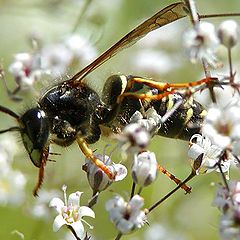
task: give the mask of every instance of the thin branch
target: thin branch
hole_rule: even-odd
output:
[[[118,234],[115,239],[116,240],[120,240],[121,236],[122,238],[122,233],[118,233]]]
[[[151,212],[154,209],[167,199],[174,193],[179,189],[181,188],[181,186],[185,184],[193,178],[196,174],[196,173],[193,169],[192,171],[188,177],[180,184],[171,191],[161,199],[153,205],[147,210],[147,213]]]

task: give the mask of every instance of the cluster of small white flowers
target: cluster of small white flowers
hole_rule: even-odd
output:
[[[97,54],[96,48],[86,39],[84,37],[77,34],[73,34],[66,37],[63,41],[42,46],[35,50],[31,53],[19,53],[15,55],[13,61],[9,67],[9,71],[12,75],[17,85],[17,89],[12,92],[27,91],[34,89],[34,84],[38,81],[43,79],[43,77],[47,75],[52,77],[54,79],[61,76],[66,74],[68,70],[72,67],[72,65],[81,67],[85,65],[95,58]]]
[[[189,141],[188,155],[191,160],[193,172],[197,175],[204,174],[216,171],[222,174],[225,183],[220,185],[213,204],[218,207],[222,213],[220,224],[220,232],[223,239],[240,239],[240,181],[229,181],[229,172],[230,166],[240,167],[240,112],[239,95],[223,107],[216,100],[208,109],[200,132],[192,136]],[[159,167],[155,153],[147,150],[152,137],[157,134],[163,123],[164,117],[168,118],[178,110],[173,107],[172,112],[164,116],[160,116],[155,108],[149,108],[144,114],[136,111],[120,134],[116,137],[122,153],[121,158],[132,160],[131,167],[131,174],[133,182],[132,192],[129,201],[125,201],[123,197],[118,195],[107,201],[105,206],[111,221],[119,232],[119,240],[121,235],[128,234],[144,226],[147,222],[147,215],[151,208],[144,209],[144,198],[140,196],[142,188],[150,185],[156,180]],[[9,72],[13,75],[19,90],[30,89],[35,82],[41,79],[43,74],[49,74],[55,78],[67,72],[70,66],[77,64],[84,65],[96,57],[96,50],[82,37],[78,35],[72,35],[60,42],[43,46],[33,53],[24,53],[16,54],[14,61],[9,67]],[[127,174],[127,168],[120,163],[114,164],[110,157],[104,154],[94,154],[95,158],[104,165],[109,172],[114,173],[114,178],[110,179],[102,169],[87,158],[83,168],[87,175],[89,185],[93,192],[93,197],[89,201],[88,206],[80,206],[80,200],[82,193],[78,191],[69,195],[68,200],[66,192],[67,186],[63,185],[64,201],[57,197],[53,198],[48,205],[56,210],[58,214],[53,223],[53,232],[58,231],[63,225],[71,230],[75,239],[88,239],[83,223],[92,228],[82,217],[88,216],[95,219],[95,212],[91,209],[97,202],[98,195],[112,184],[125,178]],[[183,40],[186,52],[191,62],[195,63],[199,61],[205,62],[215,68],[222,66],[216,56],[218,48],[221,44],[229,50],[235,46],[238,41],[238,26],[233,20],[223,22],[216,32],[214,24],[201,21],[185,33]],[[11,163],[13,156],[13,143],[10,150],[0,141],[0,204],[14,203],[15,204],[22,203],[24,196],[25,178],[21,173],[12,169]],[[37,217],[48,217],[47,203],[57,192],[46,192],[42,191],[40,197],[31,210],[33,215]],[[235,73],[230,69],[230,74],[217,84],[209,87],[206,83],[204,88],[212,90],[213,100],[215,87],[223,87],[227,85],[239,91],[239,86],[235,78]],[[136,196],[135,192],[135,184],[140,190]],[[186,86],[187,90],[178,93],[187,93],[190,88]],[[189,91],[191,95],[195,93],[193,89],[193,92]]]
[[[195,26],[195,28],[186,33],[184,40],[186,50],[192,62],[196,62],[197,60],[204,61],[215,68],[220,66],[216,56],[217,50],[220,44],[226,47],[228,51],[229,65],[229,74],[219,81],[219,85],[222,85],[222,91],[229,91],[229,87],[233,89],[231,98],[216,98],[215,93],[215,88],[212,89],[212,103],[208,109],[202,125],[201,133],[193,135],[190,141],[188,155],[192,160],[192,167],[197,174],[202,174],[214,171],[220,172],[223,178],[223,184],[219,185],[213,204],[219,208],[222,213],[220,224],[220,234],[223,240],[236,239],[240,239],[240,186],[239,181],[228,181],[230,177],[229,172],[230,166],[240,167],[240,123],[239,85],[232,67],[231,50],[238,42],[239,34],[239,28],[236,22],[232,20],[227,20],[222,23],[216,32],[214,25],[209,23],[201,22]]]
[[[222,216],[220,222],[220,232],[222,239],[226,240],[233,239],[239,239],[240,237],[240,182],[238,181],[230,181],[227,186],[223,186],[221,185],[218,187],[216,196],[214,200],[213,205],[219,208],[222,213]]]
[[[212,143],[218,146],[222,149],[228,149],[226,148],[232,149],[233,154],[239,155],[239,150],[238,145],[239,147],[240,133],[240,106],[237,102],[229,105],[223,108],[216,106],[212,106],[208,111],[208,113],[203,124],[202,133],[210,139]]]
[[[0,143],[0,205],[5,205],[9,204],[14,205],[21,205],[23,202],[25,198],[25,191],[26,179],[24,175],[20,171],[12,169],[12,161],[17,149],[17,145],[15,141],[11,136],[5,134],[5,138],[1,138]]]
[[[236,165],[236,162],[234,156],[230,153],[229,152],[225,153],[222,148],[216,145],[212,144],[210,140],[207,136],[203,136],[199,134],[194,134],[190,140],[190,145],[188,153],[188,155],[193,161],[193,167],[196,171],[197,174],[202,174],[211,172],[215,170],[219,172],[219,171],[226,172],[228,173],[231,165]]]
[[[124,128],[122,134],[118,137],[119,141],[122,152],[125,154],[127,153],[129,158],[133,153],[132,168],[132,173],[133,181],[141,187],[146,186],[152,183],[156,179],[157,175],[157,170],[158,166],[154,152],[146,151],[146,149],[149,144],[151,136],[156,134],[161,125],[161,118],[153,108],[151,108],[146,111],[146,118],[138,111],[134,113],[130,120],[130,123]]]
[[[218,46],[220,42],[219,41],[216,34],[214,25],[210,23],[206,22],[200,22],[198,27],[195,29],[191,29],[185,33],[183,43],[189,57],[192,62],[194,63],[198,60],[206,59],[212,66],[216,66],[217,58],[216,60],[215,54]]]
[[[129,233],[138,228],[141,228],[146,222],[146,215],[145,211],[140,209],[142,208],[144,203],[144,199],[138,195],[133,196],[130,200],[129,202],[124,201],[124,199],[120,196],[118,195],[111,199],[106,202],[106,209],[109,213],[110,215],[110,219],[115,225],[121,234],[125,234]]]
[[[157,114],[156,110],[152,108],[151,108],[146,111],[146,117],[144,118],[142,114],[138,111],[136,111],[130,119],[130,123],[124,128],[122,132],[117,138],[119,142],[120,148],[121,148],[123,153],[129,153],[133,152],[134,153],[142,151],[149,145],[150,139],[153,135],[157,133],[158,130],[161,126],[161,116]]]
[[[238,40],[239,31],[238,26],[236,22],[232,20],[229,20],[222,23],[217,31],[215,27],[212,23],[202,21],[193,28],[187,31],[184,35],[183,41],[184,47],[188,56],[193,63],[195,63],[198,61],[205,61],[213,67],[216,68],[221,66],[216,56],[218,48],[221,44],[228,48],[231,48],[235,46]]]
[[[23,53],[19,53],[14,56],[14,60],[10,65],[8,71],[12,74],[17,85],[23,90],[31,88],[34,83],[40,79],[42,74],[43,74],[43,70],[41,68],[41,63],[39,54]]]
[[[71,66],[71,64],[75,64],[81,67],[85,65],[95,58],[97,54],[97,52],[93,45],[82,36],[74,34],[65,38],[62,42],[55,44],[47,45],[43,47],[40,51],[41,60],[42,68],[50,71],[51,76],[55,78],[60,76],[66,73]]]

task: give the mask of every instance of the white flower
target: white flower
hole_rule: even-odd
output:
[[[58,77],[64,74],[65,74],[73,58],[73,54],[72,53],[64,44],[60,43],[54,43],[56,44],[52,44],[44,46],[41,51],[41,58],[42,68],[49,71],[52,77]]]
[[[222,44],[228,48],[230,48],[234,47],[237,43],[239,36],[239,27],[236,21],[232,20],[225,20],[227,21],[222,22],[220,26],[219,27],[218,32],[218,36]]]
[[[132,175],[134,182],[141,186],[141,187],[150,185],[156,178],[157,177],[158,167],[157,161],[154,152],[145,151],[134,155],[134,159],[132,167]]]
[[[218,63],[216,58],[215,55],[216,50],[219,44],[219,40],[216,34],[214,25],[210,23],[206,22],[201,22],[193,29],[188,30],[188,31],[184,34],[183,43],[186,50],[187,54],[192,62],[194,63],[199,60],[202,61],[202,59],[206,60],[208,63],[214,67],[217,67],[217,63]]]
[[[26,179],[24,175],[19,171],[15,171],[15,170],[10,169],[4,173],[0,173],[0,205],[12,204],[15,205],[20,205],[23,201],[25,197],[25,191],[24,191],[26,183]]]
[[[149,143],[150,139],[150,135],[146,128],[137,123],[131,123],[127,125],[126,125],[121,134],[122,135],[117,136],[120,145],[123,152],[138,152],[146,148]]]
[[[239,240],[240,238],[240,182],[238,181],[230,181],[228,184],[228,188],[225,186],[221,186],[215,199],[214,204],[219,207],[222,211],[223,215],[220,222],[220,232],[222,239],[227,240],[231,239],[235,239]]]
[[[240,182],[238,181],[229,181],[228,184],[228,189],[226,186],[220,185],[217,190],[217,192],[215,198],[213,202],[213,205],[218,207],[222,212],[226,212],[229,209],[233,207],[231,206],[236,206],[240,207]]]
[[[96,154],[95,157],[106,165],[111,172],[115,173],[115,177],[114,180],[109,179],[109,178],[96,164],[91,161],[87,159],[85,165],[83,166],[83,170],[87,172],[87,175],[88,181],[93,191],[93,195],[94,195],[98,192],[105,190],[113,181],[118,181],[122,180],[126,177],[127,173],[127,169],[124,165],[112,163],[111,159],[110,157],[106,155]]]
[[[82,222],[84,222],[90,226],[92,228],[86,221],[82,219],[82,217],[87,216],[94,218],[95,218],[95,214],[92,209],[88,207],[79,205],[80,199],[82,192],[78,191],[69,195],[68,201],[67,202],[66,191],[66,186],[63,186],[64,196],[64,198],[65,202],[64,202],[59,198],[53,198],[49,204],[50,207],[54,207],[58,213],[58,215],[55,219],[53,225],[53,231],[55,232],[59,230],[63,225],[71,226],[79,238],[83,238],[85,236],[84,229]]]
[[[239,95],[237,91],[231,86],[226,85],[221,87],[218,87],[214,88],[214,93],[216,100],[217,103],[219,107],[224,108],[230,105],[240,101]],[[208,109],[212,107],[212,100],[210,92],[208,88],[202,91],[194,93],[194,99],[196,100],[200,103],[206,108],[204,109]],[[221,82],[220,83],[225,81],[225,77],[221,77],[223,78],[219,78],[217,79]],[[226,75],[228,74],[227,72]]]
[[[33,55],[28,53],[19,53],[14,56],[14,61],[9,67],[9,72],[12,73],[15,79],[16,83],[20,86],[21,90],[29,89],[36,81],[40,79],[42,74],[44,73],[41,67],[40,59],[38,54]]]
[[[145,113],[145,119],[143,116],[141,113],[142,112],[137,111],[132,115],[130,119],[130,123],[136,123],[140,125],[141,127],[145,128],[147,132],[152,135],[156,134],[160,128],[162,123],[162,118],[157,112],[154,108],[149,108]]]
[[[231,203],[228,189],[225,186],[219,185],[217,189],[217,191],[215,197],[213,201],[213,206],[214,206],[218,207],[220,211],[224,212],[230,207],[228,206],[232,204]]]
[[[0,148],[0,205],[12,204],[15,205],[20,205],[23,201],[25,197],[25,191],[26,179],[24,175],[19,171],[16,171],[12,169],[12,163],[14,155],[17,149],[16,141],[10,136],[7,135],[2,138],[1,137]]]
[[[212,144],[210,140],[206,137],[199,134],[194,134],[190,140],[190,147],[188,152],[188,156],[193,160],[193,167],[196,171],[197,174],[201,174],[208,173],[214,171],[214,170],[219,171],[219,168],[217,164],[220,160],[220,158],[222,154],[222,149],[217,146]],[[221,161],[221,168],[223,172],[228,172],[229,170],[230,164],[232,159],[227,160]],[[197,164],[197,169],[194,168],[195,164]],[[199,164],[200,161],[200,166]]]
[[[118,141],[119,139],[119,144],[121,148],[123,153],[129,153],[133,152],[135,153],[141,151],[145,149],[149,143],[152,135],[156,134],[161,126],[162,121],[161,120],[161,116],[157,114],[156,110],[154,108],[150,108],[146,111],[145,115],[145,119],[142,114],[138,111],[135,112],[130,119],[130,124],[126,125],[121,134],[117,136]]]
[[[129,202],[125,202],[124,199],[120,196],[116,196],[112,199],[108,200],[106,203],[106,210],[109,212],[110,216],[110,220],[114,223],[116,227],[122,234],[126,234],[129,233],[138,228],[141,228],[146,222],[147,221],[145,211],[140,209],[143,207],[144,202],[143,198],[138,195],[135,195]]]
[[[239,141],[240,139],[240,107],[236,104],[230,104],[232,105],[221,108],[214,106],[209,109],[204,121],[202,131],[204,135],[205,135],[210,139],[213,144],[218,146],[223,149],[231,147],[231,144],[235,141]]]
[[[67,37],[61,42],[56,43],[44,46],[41,51],[41,56],[42,66],[44,70],[49,70],[52,76],[58,77],[62,75],[67,73],[66,72],[71,65],[72,64],[85,65],[91,60],[92,60],[96,57],[97,53],[96,49],[85,39],[81,35],[74,34]]]
[[[240,206],[235,206],[227,211],[222,217],[220,223],[220,234],[222,238],[222,239],[227,240],[234,239],[239,240],[240,238]]]
[[[228,181],[229,192],[229,196],[231,196],[232,200],[234,205],[238,205],[240,208],[240,182],[238,181],[230,181],[229,183]]]
[[[15,140],[12,135],[7,134],[3,136],[5,137],[1,137],[0,142],[0,175],[5,174],[12,169],[12,165],[14,154],[16,153],[17,149],[17,145]]]

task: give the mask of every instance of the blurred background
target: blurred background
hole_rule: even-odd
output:
[[[5,74],[7,84],[10,89],[15,89],[18,78],[14,74],[16,59],[30,55],[15,55],[22,52],[33,55],[40,49],[46,57],[46,69],[52,67],[52,72],[43,71],[40,78],[37,72],[33,82],[25,82],[19,94],[23,101],[12,101],[8,96],[4,83],[0,81],[0,105],[8,107],[19,114],[29,107],[34,106],[42,92],[59,81],[64,80],[75,73],[140,23],[174,1],[162,0],[145,1],[141,0],[42,0],[0,0],[0,62]],[[59,239],[73,239],[63,227],[59,232],[53,233],[52,224],[56,215],[53,209],[47,208],[50,199],[59,195],[62,199],[61,187],[65,183],[68,187],[68,194],[77,191],[84,192],[80,203],[86,205],[88,200],[91,196],[91,191],[85,174],[81,169],[85,157],[74,144],[67,148],[53,146],[53,151],[62,155],[50,157],[57,162],[48,162],[45,172],[44,184],[39,194],[41,198],[33,198],[32,191],[37,181],[38,169],[34,167],[23,148],[19,134],[12,133],[0,134],[0,158],[4,158],[8,154],[12,168],[11,175],[5,176],[6,166],[2,165],[0,180],[0,239],[23,239],[28,240]],[[186,57],[182,45],[182,35],[185,29],[191,26],[187,18],[166,26],[150,34],[134,46],[121,52],[87,77],[89,85],[93,87],[99,94],[105,81],[110,75],[119,73],[150,77],[158,81],[179,82],[193,81],[201,79],[204,75],[201,65],[192,65]],[[149,225],[121,239],[146,239],[150,240],[173,239],[184,240],[219,239],[218,227],[219,221],[219,213],[217,209],[211,206],[216,188],[212,183],[219,181],[220,177],[215,173],[199,176],[192,180],[190,184],[193,188],[191,195],[185,195],[181,189],[149,215]],[[149,149],[155,152],[159,163],[179,178],[184,179],[191,171],[187,155],[187,142],[155,136]],[[117,233],[105,210],[105,203],[115,192],[127,197],[130,193],[131,181],[129,176],[123,181],[112,185],[102,193],[98,203],[94,208],[96,219],[85,219],[95,228],[89,232],[93,239],[101,240],[114,239]],[[155,183],[143,190],[146,208],[158,200],[176,186],[171,181],[160,173]],[[240,2],[236,0],[229,1],[225,0],[213,1],[202,0],[196,2],[200,13],[240,12]],[[103,137],[98,143],[91,148],[102,152],[106,144],[110,144],[109,153],[117,143]],[[15,121],[6,115],[0,114],[0,129],[4,129],[15,125]],[[112,155],[112,160],[119,163],[119,152],[115,151]],[[72,51],[70,55],[66,51],[66,47]],[[221,54],[223,58],[227,55],[223,50]],[[230,177],[234,178],[237,174],[233,172]],[[233,64],[239,65],[237,58]],[[218,27],[219,19],[214,21]]]

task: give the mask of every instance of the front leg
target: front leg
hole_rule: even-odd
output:
[[[43,151],[42,155],[41,162],[39,169],[38,181],[33,191],[33,194],[35,197],[38,196],[38,192],[43,182],[44,176],[44,170],[49,154],[49,144]]]
[[[79,147],[84,155],[85,155],[85,157],[91,161],[98,167],[108,176],[110,180],[114,180],[116,175],[116,172],[112,171],[100,160],[95,156],[93,152],[89,147],[87,143],[84,139],[79,136],[76,138],[77,144],[78,142]]]

